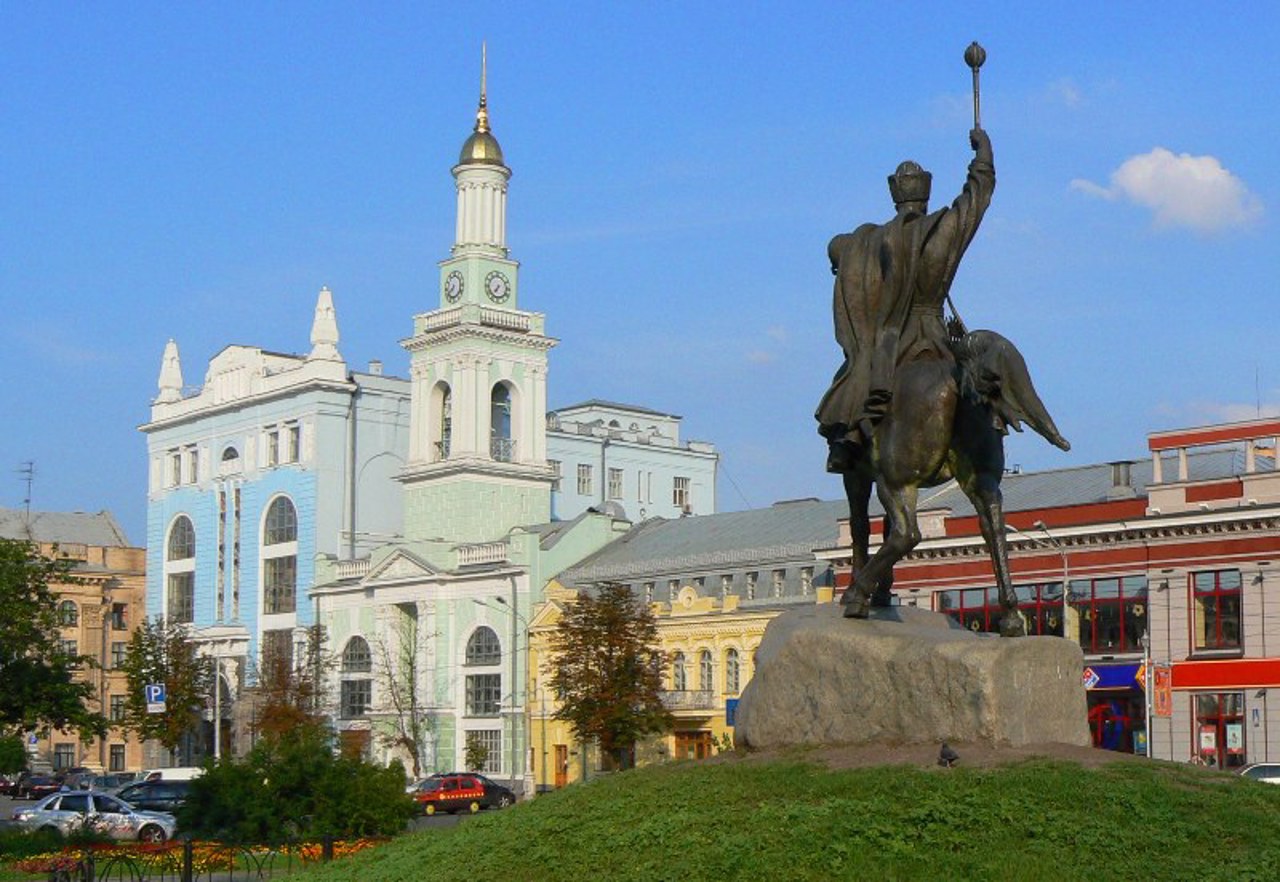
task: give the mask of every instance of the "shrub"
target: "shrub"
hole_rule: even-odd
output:
[[[389,769],[360,760],[336,757],[326,738],[312,732],[258,744],[244,761],[225,760],[209,768],[206,774],[193,781],[187,801],[177,813],[180,829],[195,836],[242,843],[274,843],[325,836],[342,837],[395,834],[402,831],[415,806],[404,790],[404,769],[396,762]]]

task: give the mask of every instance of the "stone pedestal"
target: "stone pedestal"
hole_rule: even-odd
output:
[[[1006,638],[964,630],[943,614],[910,607],[873,610],[871,619],[843,619],[840,604],[814,605],[785,613],[770,622],[756,655],[755,671],[738,704],[735,737],[739,744],[760,749],[790,745],[880,742],[979,742],[1018,745],[1052,742],[1089,745],[1082,652],[1076,643],[1057,637]]]

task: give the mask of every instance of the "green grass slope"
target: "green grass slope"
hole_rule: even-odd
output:
[[[490,812],[449,829],[427,829],[306,874],[307,882],[398,882],[402,880],[747,880],[1280,880],[1280,788],[1177,765],[1138,762],[1116,763],[1090,770],[1065,762],[1037,760],[1003,768],[922,770],[905,766],[833,771],[801,761],[739,761],[674,764],[631,771],[547,795],[503,812]]]

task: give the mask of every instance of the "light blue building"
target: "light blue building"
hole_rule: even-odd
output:
[[[351,371],[337,350],[338,330],[330,291],[319,293],[307,356],[285,355],[247,346],[229,346],[211,360],[202,387],[185,389],[176,343],[167,343],[151,420],[140,428],[147,438],[149,468],[147,534],[147,614],[192,625],[207,652],[222,659],[228,697],[253,678],[260,646],[291,655],[315,617],[309,594],[317,554],[350,556],[401,532],[402,490],[395,478],[403,466],[409,428],[409,390],[405,380],[382,376],[376,362],[368,373]]]

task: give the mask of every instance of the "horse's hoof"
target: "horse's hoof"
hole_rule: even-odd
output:
[[[1007,614],[1001,619],[999,631],[1002,637],[1019,637],[1026,636],[1026,630],[1024,621],[1021,615],[1015,612]]]
[[[851,600],[843,601],[843,617],[848,618],[865,619],[869,617],[869,609],[870,605],[867,598],[858,596]]]

